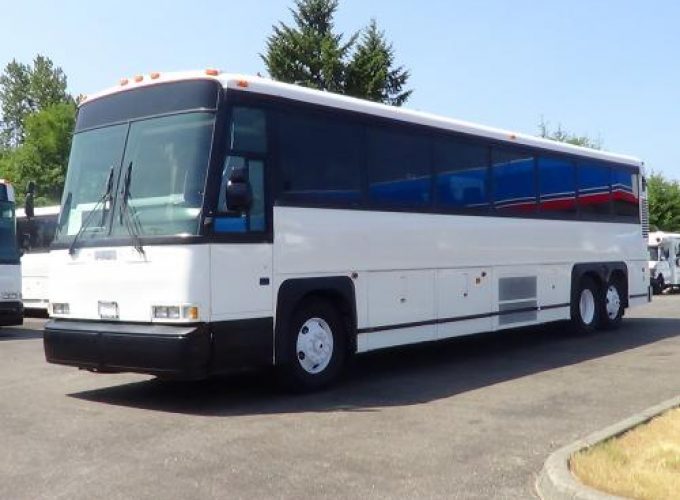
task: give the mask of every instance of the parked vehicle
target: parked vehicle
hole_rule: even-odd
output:
[[[654,294],[659,294],[668,289],[680,288],[680,234],[658,231],[649,233],[648,249],[649,255],[650,282]]]
[[[199,378],[247,367],[277,365],[282,378],[298,389],[314,389],[334,381],[351,355],[383,348],[569,319],[583,333],[619,325],[625,309],[650,301],[646,246],[644,170],[640,160],[267,80],[209,71],[141,76],[81,101],[72,145],[59,225],[50,253],[50,320],[45,327],[44,342],[47,361],[105,372],[132,371],[168,377]]]
[[[13,186],[8,182],[0,178],[0,326],[20,325],[23,321],[23,307],[21,299],[21,273],[20,254],[17,243],[16,232],[15,198]]]

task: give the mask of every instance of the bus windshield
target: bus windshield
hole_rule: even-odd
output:
[[[14,203],[9,201],[0,201],[0,262],[14,261],[19,258],[16,236],[15,207]]]
[[[161,117],[151,118],[84,131],[76,134],[73,141],[62,205],[62,215],[55,241],[71,239],[83,228],[81,238],[88,239],[130,236],[126,225],[132,217],[140,236],[172,236],[197,234],[213,131],[214,112],[192,112]],[[104,201],[110,176],[113,181],[110,196]],[[125,202],[122,192],[124,183],[129,185]],[[126,202],[128,213],[122,213]]]

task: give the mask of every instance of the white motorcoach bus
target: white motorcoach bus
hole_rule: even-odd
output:
[[[59,213],[59,206],[50,206],[46,207],[36,207],[32,218],[26,218],[24,209],[17,209],[17,235],[18,243],[23,253],[21,258],[22,270],[22,292],[24,308],[28,311],[47,312],[48,302],[49,247],[54,237]]]
[[[45,329],[44,342],[47,361],[104,372],[129,371],[168,377],[196,378],[257,365],[277,365],[284,380],[299,388],[317,388],[335,379],[349,355],[383,348],[569,319],[582,331],[617,327],[626,308],[649,301],[649,284],[641,161],[634,159],[271,81],[209,71],[190,73],[141,75],[85,100],[79,109],[57,232],[50,253],[50,319]]]
[[[21,270],[19,249],[17,245],[16,232],[15,197],[13,188],[9,182],[0,178],[0,326],[22,325],[23,321],[23,308],[21,298]]]

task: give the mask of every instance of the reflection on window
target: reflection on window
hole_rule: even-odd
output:
[[[530,213],[536,211],[536,191],[534,169],[534,159],[531,154],[513,150],[492,148],[492,165],[495,208],[500,211],[514,213]]]
[[[59,231],[56,236],[76,235],[90,213],[105,192],[107,179],[112,168],[117,172],[121,163],[128,125],[118,125],[79,133],[74,136],[69,162],[68,172],[65,184],[62,214]],[[96,216],[91,219],[90,227],[81,237],[105,236],[106,229],[103,225],[108,224],[108,220]]]
[[[347,204],[358,203],[361,198],[361,168],[363,160],[360,149],[361,139],[361,129],[352,123],[339,118],[326,115],[306,114],[297,112],[293,114],[285,113],[280,114],[279,142],[279,157],[282,193],[287,200],[300,201],[328,204]]]
[[[546,213],[576,213],[576,169],[574,163],[564,159],[544,156],[538,158],[540,203],[539,207],[540,211]]]
[[[487,185],[489,156],[487,147],[454,139],[436,139],[434,146],[434,157],[436,176],[436,196],[438,208],[467,209],[487,209],[489,205],[489,195]]]
[[[618,168],[612,168],[612,197],[614,208],[614,214],[622,216],[639,217],[639,186],[638,175],[629,170]]]
[[[197,234],[199,218],[208,163],[214,118],[211,114],[191,113],[136,122],[131,125],[122,170],[121,183],[128,168],[132,165],[129,201],[131,217],[137,221],[142,236],[189,235]],[[114,216],[112,234],[119,236],[128,236],[128,229]],[[120,196],[116,210],[120,209]]]
[[[234,151],[243,152],[265,154],[267,149],[266,134],[266,116],[264,110],[242,107],[234,107],[232,114],[232,118],[230,130],[230,149]]]
[[[429,146],[427,138],[412,134],[394,132],[371,128],[368,132],[368,149],[369,197],[372,202],[378,205],[405,207],[421,207],[430,205],[431,191],[431,183]]]
[[[26,253],[47,252],[51,243],[54,238],[57,225],[57,214],[50,216],[40,216],[30,219],[23,217],[17,220],[17,236],[19,245],[23,248]]]
[[[579,191],[578,201],[581,213],[588,214],[610,214],[611,203],[610,186],[610,176],[611,168],[594,162],[584,162],[579,163],[578,167]]]

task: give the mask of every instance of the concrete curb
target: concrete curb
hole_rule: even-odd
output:
[[[588,436],[556,451],[547,458],[536,482],[536,488],[539,496],[545,500],[607,500],[620,499],[621,497],[615,496],[600,492],[582,484],[572,474],[569,467],[570,456],[583,449],[591,447],[603,441],[622,434],[631,429],[652,419],[660,414],[680,405],[680,395],[643,411],[627,419]]]

